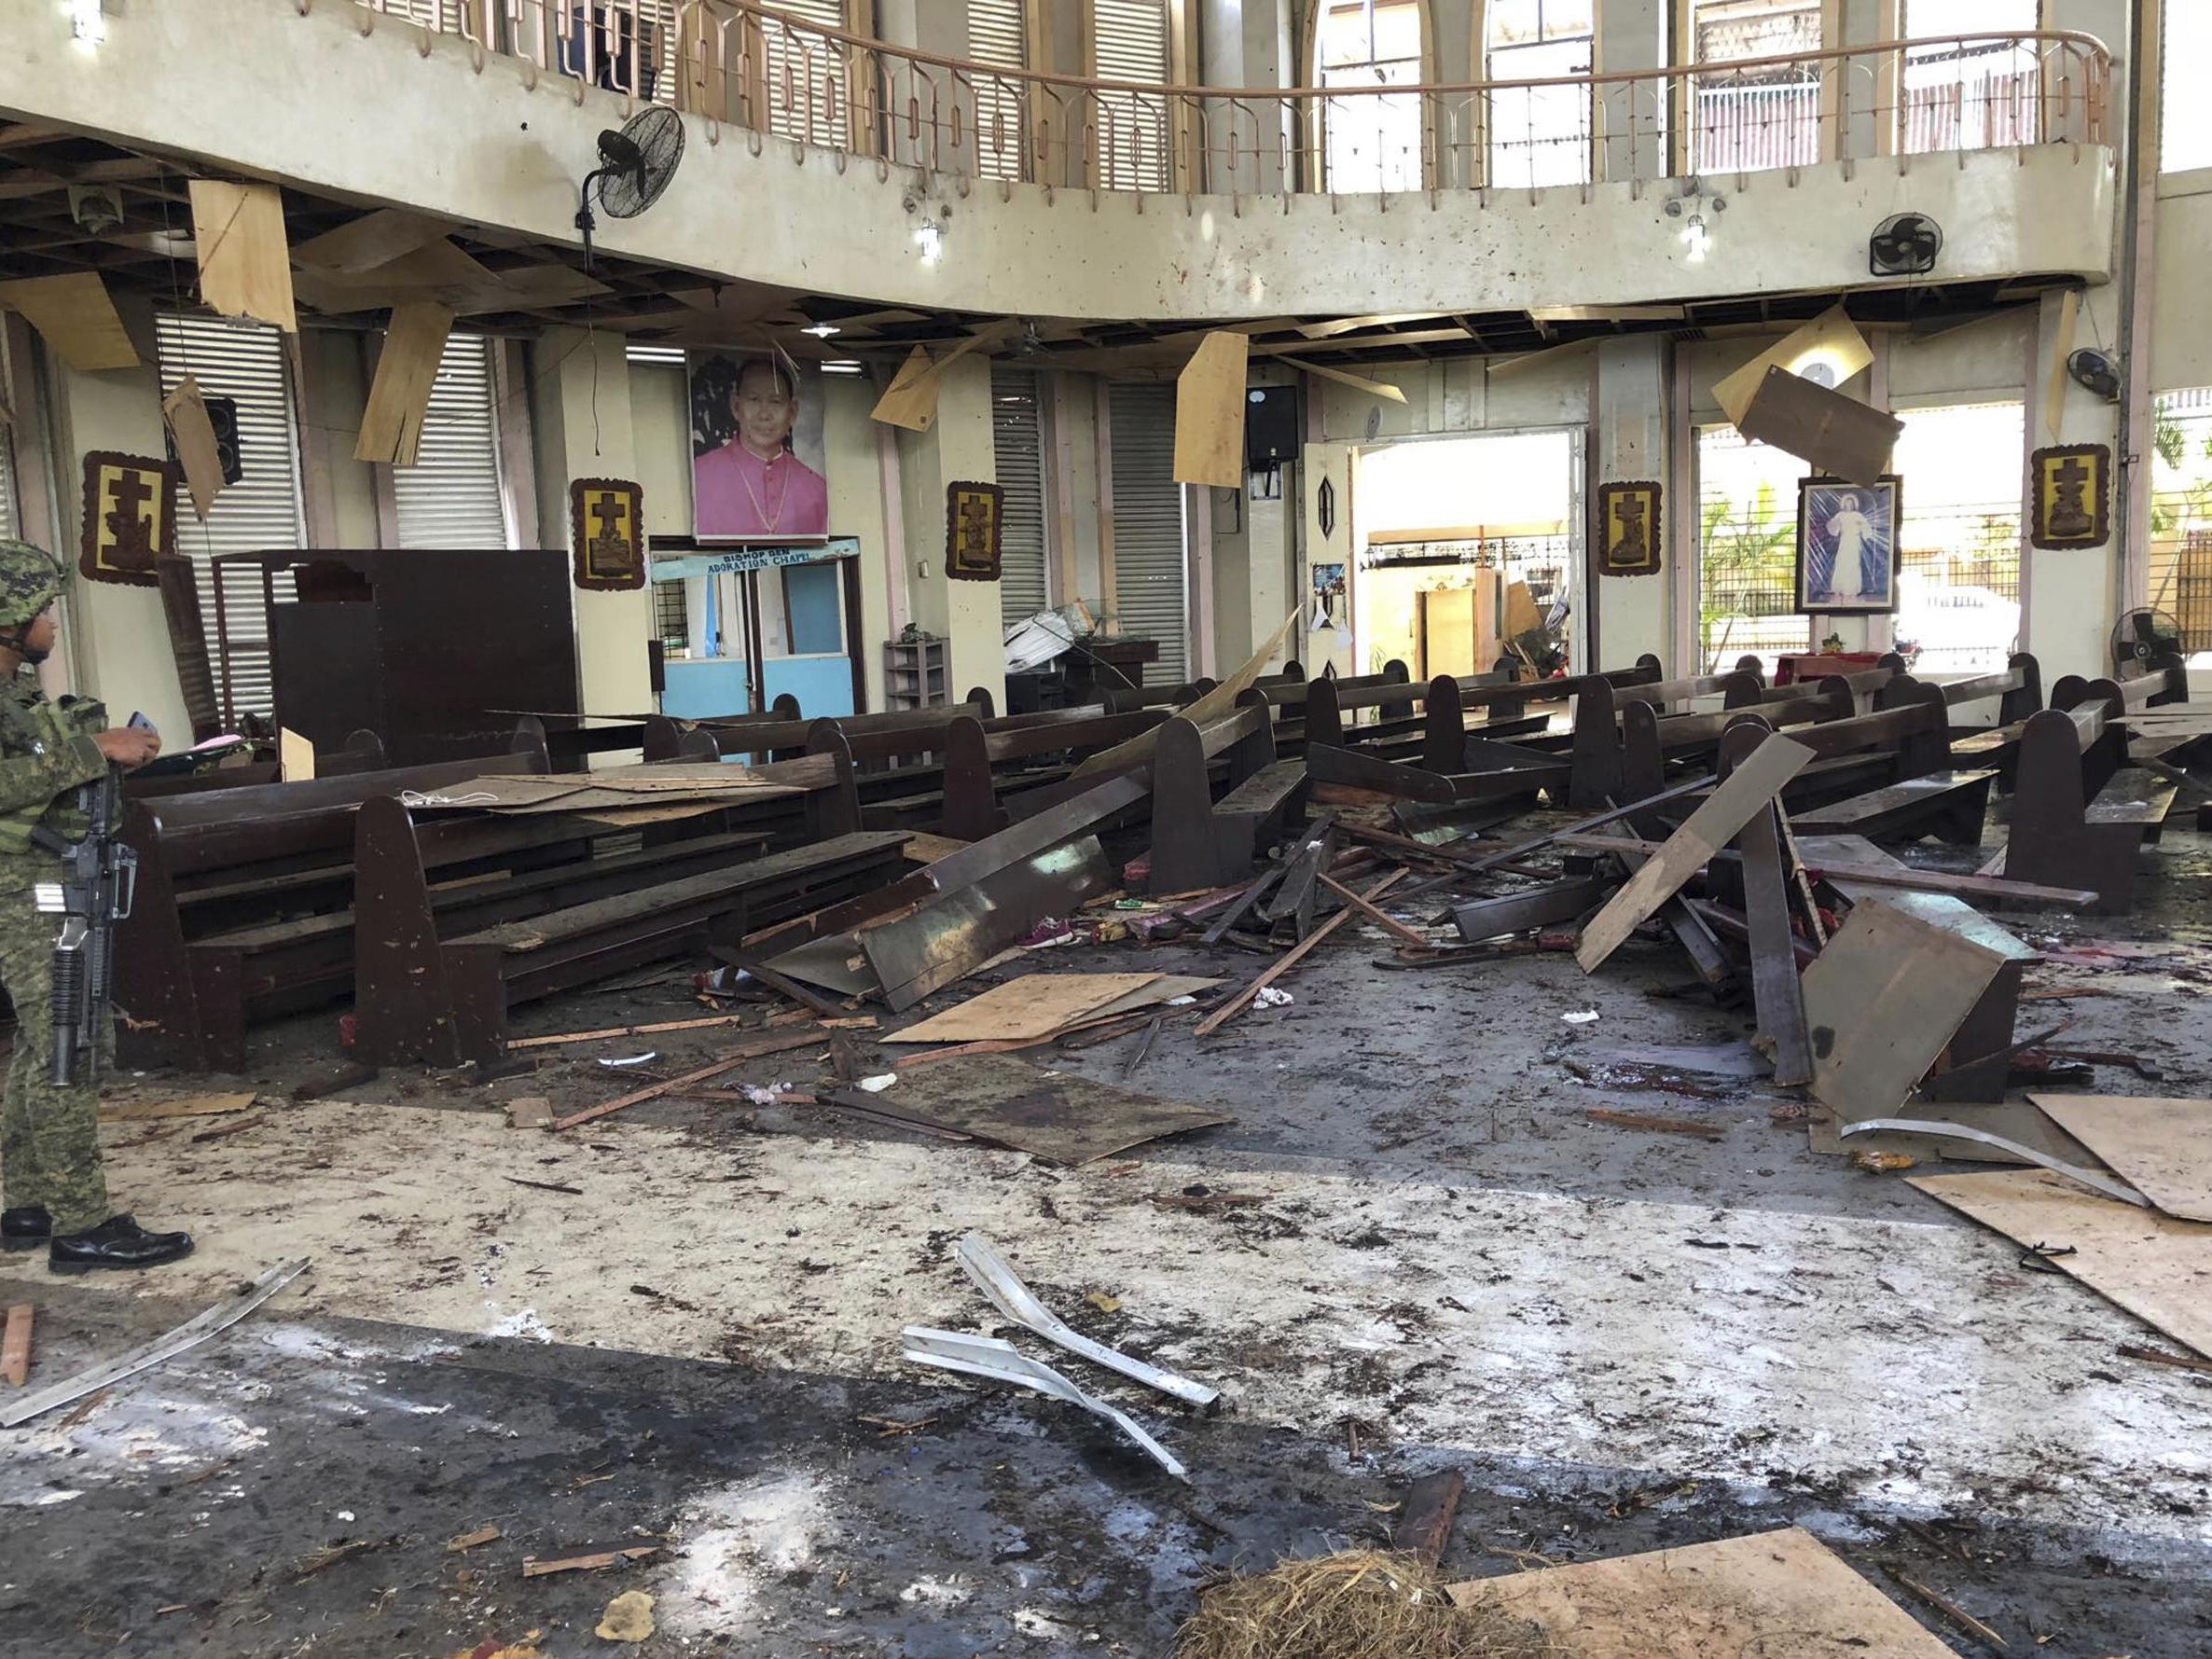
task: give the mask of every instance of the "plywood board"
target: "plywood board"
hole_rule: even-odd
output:
[[[2212,1101],[2187,1099],[2035,1094],[2028,1097],[2044,1113],[2166,1213],[2183,1220],[2212,1224]]]
[[[1710,861],[1813,757],[1812,750],[1787,738],[1772,734],[1721,783],[1584,928],[1576,956],[1585,974],[1600,966],[1640,923],[1652,916],[1680,889],[1694,872]]]
[[[1581,1659],[1953,1659],[1952,1651],[1809,1533],[1794,1528],[1741,1538],[1492,1578],[1451,1586],[1448,1593],[1459,1606],[1491,1610],[1532,1623],[1564,1652]]]
[[[372,270],[444,237],[447,228],[437,220],[402,209],[380,209],[297,245],[292,255],[295,265],[341,277]]]
[[[187,377],[163,400],[163,415],[197,517],[203,522],[226,484],[218,442],[200,389],[194,378]]]
[[[1178,997],[1192,997],[1225,983],[1223,978],[1163,974],[1154,977],[1152,982],[1093,1010],[1089,1017],[1102,1019],[1165,1003]]]
[[[883,1093],[833,1091],[831,1097],[876,1111],[889,1110],[984,1141],[1066,1165],[1082,1165],[1156,1138],[1235,1121],[1225,1113],[1145,1095],[1071,1074],[1050,1071],[1006,1055],[963,1055],[902,1072],[899,1085]]]
[[[923,347],[916,346],[871,412],[871,420],[924,433],[934,424],[938,392],[945,371],[957,360],[975,351],[997,345],[1020,328],[1019,322],[1002,322],[978,329],[933,361]]]
[[[1155,974],[1118,973],[1031,973],[998,985],[950,1009],[880,1039],[884,1043],[970,1042],[1004,1039],[1018,1040],[1047,1036],[1161,977]]]
[[[1888,471],[1895,445],[1904,427],[1901,420],[1776,366],[1770,369],[1737,424],[1743,435],[1802,459],[1818,470],[1857,484],[1873,486]]]
[[[2004,964],[2006,958],[1947,929],[1929,924],[1878,900],[1862,901],[1802,976],[1804,1000],[1816,1061],[1811,1092],[1846,1122],[1889,1115],[1910,1097]]]
[[[1402,404],[1408,403],[1407,394],[1398,386],[1369,379],[1340,369],[1310,363],[1303,358],[1278,356],[1278,363],[1349,387],[1378,397]]]
[[[0,283],[0,306],[19,311],[68,366],[82,373],[135,368],[142,361],[98,273],[83,271]]]
[[[1731,422],[1740,426],[1745,411],[1765,380],[1768,368],[1778,367],[1799,375],[1808,364],[1818,361],[1832,366],[1838,387],[1872,365],[1873,354],[1865,339],[1852,324],[1841,304],[1804,325],[1714,385],[1714,398]]]
[[[1907,1179],[1920,1190],[2042,1255],[2046,1261],[2202,1355],[2212,1358],[2212,1226],[2170,1217],[2094,1195],[2061,1176],[2039,1169]]]
[[[1525,582],[1516,581],[1509,584],[1505,591],[1502,633],[1506,640],[1514,640],[1526,633],[1541,628],[1543,620],[1541,610],[1538,607]]]
[[[229,1114],[245,1111],[254,1105],[258,1097],[255,1092],[242,1092],[203,1095],[166,1100],[104,1105],[100,1108],[99,1118],[103,1123],[145,1121],[177,1117]]]
[[[1177,380],[1173,477],[1177,482],[1236,489],[1245,484],[1245,412],[1250,340],[1242,334],[1217,330],[1207,335]]]
[[[311,740],[291,729],[281,727],[279,733],[279,749],[280,781],[288,782],[311,780],[315,777],[316,752]]]
[[[393,312],[379,358],[354,454],[356,461],[412,465],[417,460],[427,406],[455,313],[435,302],[404,305]]]
[[[339,314],[435,301],[460,311],[486,309],[484,300],[503,301],[508,309],[520,309],[526,303],[519,295],[510,296],[505,280],[448,239],[440,238],[366,272],[347,276],[302,270],[295,278],[299,298],[319,311]]]
[[[194,179],[189,187],[201,299],[222,315],[249,317],[273,325],[288,333],[297,333],[289,249],[281,194],[275,186]]]

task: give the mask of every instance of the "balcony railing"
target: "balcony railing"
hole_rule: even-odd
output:
[[[392,19],[418,30],[426,53],[438,33],[460,37],[480,71],[501,55],[521,62],[526,81],[564,76],[581,101],[587,86],[696,113],[710,142],[790,143],[949,178],[1141,193],[1361,194],[1539,187],[1812,166],[1819,162],[2109,142],[2111,62],[2105,47],[2086,34],[2047,31],[1964,35],[1640,71],[1417,87],[1196,88],[1078,77],[961,62],[818,26],[748,0],[340,0],[360,9],[364,33]]]

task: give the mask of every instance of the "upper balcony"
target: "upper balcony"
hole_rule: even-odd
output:
[[[667,195],[643,217],[601,226],[609,251],[721,278],[887,303],[1044,317],[1147,321],[1612,307],[1882,286],[1867,267],[1868,233],[1896,211],[1931,216],[1949,239],[1928,285],[2107,276],[2112,257],[2114,86],[2109,54],[2091,36],[2051,30],[1892,42],[1680,67],[1454,84],[1227,88],[1080,77],[968,62],[819,26],[742,0],[134,0],[95,48],[72,39],[63,7],[33,16],[0,75],[0,109],[363,201],[400,203],[471,224],[573,244],[576,182],[591,164],[597,130],[645,100],[684,111],[694,142]]]

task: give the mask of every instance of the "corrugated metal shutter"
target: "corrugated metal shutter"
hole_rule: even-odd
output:
[[[1173,480],[1174,389],[1167,385],[1112,385],[1110,392],[1115,607],[1121,634],[1157,640],[1160,656],[1147,670],[1148,683],[1173,685],[1187,681],[1187,606],[1182,486]]]
[[[1103,184],[1113,188],[1166,191],[1169,187],[1168,100],[1141,94],[1101,93],[1099,97],[1099,154]],[[1165,84],[1170,79],[1171,63],[1168,27],[1163,0],[1094,0],[1094,75],[1098,79]]]
[[[767,76],[766,94],[769,129],[778,136],[835,147],[848,147],[847,87],[842,47],[809,33],[794,32],[768,17],[761,24]],[[773,10],[786,13],[797,21],[841,32],[848,26],[844,0],[774,0]]]
[[[417,464],[393,467],[398,546],[405,548],[505,548],[509,543],[500,461],[495,396],[491,360],[491,342],[481,337],[453,336],[449,338],[429,402]]]
[[[306,545],[296,414],[283,335],[273,326],[159,312],[156,322],[164,395],[189,375],[206,395],[236,399],[243,478],[220,493],[206,521],[200,521],[187,499],[178,513],[178,545],[197,567],[211,662],[221,660],[212,560],[217,554],[294,550]],[[269,714],[272,709],[268,628],[259,569],[232,567],[227,574],[224,609],[229,663],[228,695],[220,668],[214,676],[227,724],[246,713]],[[280,602],[293,597],[289,574],[278,579],[274,595]]]
[[[1044,500],[1043,430],[1037,373],[1031,370],[995,367],[992,372],[993,419],[996,479],[1004,491],[1001,589],[1003,620],[1010,625],[1027,618],[1048,605]]]
[[[973,125],[975,149],[971,168],[983,176],[1017,180],[1024,176],[1023,81],[979,77],[975,86],[975,111]],[[999,68],[1016,70],[1028,68],[1027,0],[968,0],[968,60]]]

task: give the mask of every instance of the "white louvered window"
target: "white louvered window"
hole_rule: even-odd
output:
[[[996,478],[1003,492],[1001,588],[1002,618],[1009,627],[1034,615],[1049,604],[1043,454],[1043,425],[1039,377],[1034,370],[994,368],[992,372],[993,424]]]
[[[1177,685],[1188,680],[1186,563],[1182,486],[1173,479],[1175,392],[1172,386],[1116,383],[1109,389],[1115,580],[1113,605],[1120,635],[1156,640],[1160,652],[1144,675],[1149,684]]]
[[[1025,159],[1028,148],[1026,83],[1015,77],[978,76],[972,90],[973,114],[961,137],[962,149],[973,146],[966,168],[986,177],[1018,180],[1026,176]],[[1001,70],[1028,69],[1028,0],[968,0],[968,59]]]
[[[180,501],[177,522],[179,550],[196,565],[210,660],[227,726],[246,713],[269,714],[272,709],[269,628],[259,566],[227,566],[219,614],[212,560],[222,554],[293,551],[305,546],[296,400],[283,333],[271,326],[163,312],[157,315],[157,339],[164,396],[187,377],[196,380],[204,397],[235,400],[242,478],[221,491],[204,523],[194,513],[187,495]],[[294,597],[289,574],[276,579],[274,597],[281,602]]]
[[[404,548],[504,548],[511,546],[501,466],[496,397],[491,365],[493,342],[482,337],[451,336],[448,339],[428,406],[417,463],[393,468],[397,545]]]
[[[1109,91],[1098,94],[1098,162],[1100,184],[1113,188],[1163,192],[1171,188],[1171,123],[1166,96]],[[1164,0],[1093,0],[1093,76],[1104,80],[1166,85],[1171,80],[1170,35]]]
[[[811,32],[793,29],[765,15],[760,25],[765,68],[765,95],[768,130],[780,137],[846,148],[849,140],[848,109],[849,84],[844,47]],[[821,28],[843,31],[848,26],[844,0],[775,0],[775,10]]]

